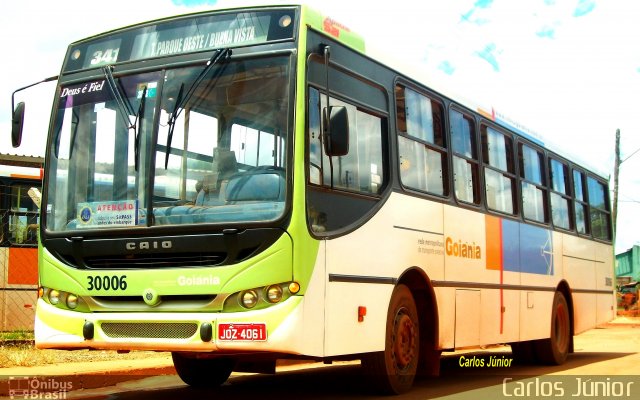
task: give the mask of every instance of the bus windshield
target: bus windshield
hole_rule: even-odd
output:
[[[120,76],[106,73],[104,77],[61,87],[52,140],[50,144],[45,227],[50,231],[110,229],[120,227],[273,221],[281,216],[284,210],[286,155],[289,107],[289,57],[280,57],[224,60],[209,68],[200,65]]]

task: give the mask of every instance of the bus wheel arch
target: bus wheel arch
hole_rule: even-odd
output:
[[[425,376],[439,376],[440,358],[441,352],[437,350],[439,339],[439,322],[437,302],[434,289],[429,278],[423,270],[418,268],[410,268],[403,273],[398,280],[397,285],[402,284],[408,287],[412,294],[415,302],[418,313],[420,326],[420,355],[418,373]]]
[[[541,339],[534,342],[538,360],[544,364],[553,365],[560,365],[564,363],[570,351],[572,339],[571,328],[571,313],[565,295],[562,290],[556,290],[554,294],[551,318],[551,325],[548,339]]]
[[[574,342],[573,338],[575,334],[575,328],[574,309],[574,305],[570,287],[566,280],[562,280],[558,285],[556,291],[561,292],[563,295],[567,303],[569,315],[569,326],[570,334],[569,349],[569,353],[574,353]]]
[[[385,332],[385,347],[383,351],[364,354],[361,360],[364,373],[370,377],[370,385],[377,392],[384,394],[401,394],[407,392],[412,386],[419,366],[420,342],[420,326],[418,313],[414,298],[409,288],[403,284],[397,284],[394,288],[390,300],[386,317]]]

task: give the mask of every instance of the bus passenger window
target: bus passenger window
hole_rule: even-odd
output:
[[[587,223],[588,207],[586,200],[587,199],[586,192],[585,178],[583,173],[574,169],[573,174],[575,204],[575,216],[577,232],[581,234],[589,234],[589,227]]]
[[[326,104],[326,95],[313,87],[308,87],[307,164],[307,219],[309,228],[313,233],[326,235],[354,224],[361,220],[377,202],[383,190],[387,176],[383,155],[387,121],[384,116],[378,115],[363,106],[353,104],[333,98],[329,99],[331,106],[341,106],[346,108],[348,114],[349,132],[349,147],[346,155],[330,157],[326,154],[323,140],[324,134],[322,117]]]
[[[400,130],[415,138],[423,140],[443,147],[443,125],[442,108],[439,103],[412,90],[401,86],[396,86],[398,116],[399,122],[398,126],[405,128]]]
[[[453,152],[454,192],[457,199],[468,203],[477,204],[481,203],[478,189],[479,185],[478,162],[477,158],[476,141],[474,122],[472,118],[457,111],[451,109],[450,114],[450,123],[451,141]]]
[[[523,208],[523,214],[525,218],[534,221],[544,223],[548,221],[547,214],[547,199],[544,175],[544,156],[542,152],[538,151],[527,145],[519,144],[519,151],[520,172],[522,180],[521,184]]]
[[[515,184],[515,170],[513,160],[513,146],[511,138],[489,127],[482,125],[481,130],[484,166],[486,196],[488,209],[508,214],[517,214],[515,198],[516,189]]]
[[[606,185],[589,176],[588,179],[588,191],[590,210],[590,220],[592,231],[594,238],[605,240],[610,240],[610,213]]]
[[[330,161],[328,156],[324,152],[321,133],[323,128],[321,124],[320,112],[325,106],[326,99],[316,88],[309,88],[309,125],[308,129],[309,183],[339,189],[367,194],[379,194],[382,188],[384,175],[382,157],[383,119],[351,104],[333,98],[329,99],[331,106],[342,106],[347,109],[350,127],[349,151],[345,156],[335,157]]]
[[[569,183],[568,182],[568,166],[555,159],[550,159],[549,163],[551,175],[551,193],[550,197],[551,203],[551,218],[554,226],[568,230],[572,229],[570,211]]]
[[[321,178],[322,164],[322,139],[320,123],[320,94],[318,90],[313,88],[309,88],[308,123],[308,146],[309,168],[309,181],[311,184],[320,185],[322,184]]]
[[[396,89],[396,105],[399,136],[399,155],[401,178],[404,185],[413,189],[441,196],[448,196],[447,175],[447,153],[444,138],[444,122],[443,106],[438,102],[402,86],[398,85]]]

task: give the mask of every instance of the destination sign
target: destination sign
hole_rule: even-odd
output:
[[[191,53],[229,47],[246,46],[293,38],[293,24],[295,9],[226,13],[195,16],[163,21],[117,31],[74,44],[70,47],[64,68],[65,72],[136,60]]]
[[[236,14],[236,18],[171,29],[154,31],[137,35],[133,45],[131,59],[139,59],[199,51],[224,47],[255,44],[266,41],[270,23],[270,15],[257,16],[249,13]]]

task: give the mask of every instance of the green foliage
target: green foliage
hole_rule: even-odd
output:
[[[34,340],[34,335],[33,331],[27,330],[18,330],[16,331],[10,331],[0,332],[0,342],[10,340]]]

